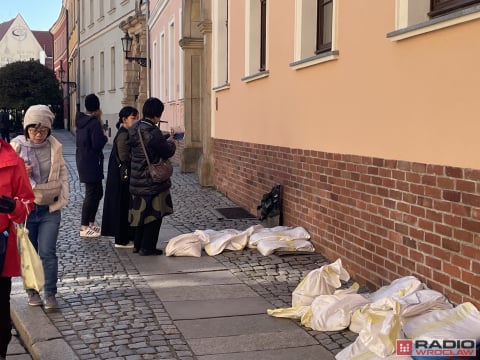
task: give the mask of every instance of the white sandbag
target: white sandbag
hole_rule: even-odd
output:
[[[425,285],[414,276],[405,276],[407,277],[402,277],[395,280],[389,285],[382,287],[378,290],[370,295],[365,295],[374,303],[379,303],[376,307],[382,307],[386,299],[391,299],[395,298],[396,301],[425,288]],[[364,307],[355,311],[352,315],[351,322],[349,329],[354,332],[358,333],[366,327],[367,316],[368,316],[370,309],[370,304]],[[399,306],[398,313],[401,311]]]
[[[292,306],[309,306],[318,295],[332,295],[336,289],[340,288],[342,284],[341,281],[347,281],[351,278],[347,271],[343,268],[341,259],[337,259],[335,262],[311,271],[305,276],[293,292],[292,295]]]
[[[480,342],[480,312],[472,303],[467,302],[461,304],[454,308],[442,310],[437,310],[413,317],[405,319],[403,329],[407,338],[414,339],[432,340],[439,339],[474,339]]]
[[[398,356],[395,354],[385,357],[381,357],[368,350],[365,345],[361,342],[358,339],[354,342],[346,347],[341,351],[335,355],[335,360],[412,360],[412,357],[408,356]]]
[[[267,309],[267,314],[274,317],[296,319],[301,319],[304,314],[310,309],[310,306],[299,306],[297,307],[282,308],[274,309]]]
[[[213,256],[217,255],[226,250],[231,250],[236,251],[243,250],[246,246],[248,242],[249,238],[254,232],[255,230],[264,228],[260,225],[254,225],[243,231],[232,229],[227,229],[218,231],[212,230],[206,230],[202,232],[207,239],[208,237],[208,242],[205,246],[205,251],[208,255]]]
[[[204,244],[208,243],[208,239],[203,232],[197,230],[195,232],[186,234],[182,234],[170,239],[165,249],[165,256],[182,256],[197,257],[201,257],[202,248]]]
[[[415,292],[418,290],[424,289],[427,287],[419,280],[413,276],[406,276],[394,280],[388,285],[382,287],[370,295],[370,299],[375,302],[386,297],[393,297],[400,298],[406,296]]]
[[[427,311],[449,309],[453,308],[453,306],[443,294],[437,291],[430,289],[426,289],[422,290],[419,290],[409,295],[403,297],[397,298],[394,297],[398,302],[400,306],[400,315],[403,317],[408,317],[420,315],[426,313]]]
[[[257,246],[257,250],[264,256],[268,256],[277,251],[288,252],[315,252],[315,248],[311,242],[307,240],[279,240],[265,239],[258,242]]]
[[[351,315],[354,311],[370,302],[367,298],[360,294],[344,294],[340,295],[321,295],[316,297],[311,304],[310,311],[308,311],[302,316],[301,321],[302,325],[318,331],[337,331],[347,328],[350,324]]]
[[[257,248],[259,242],[265,240],[310,240],[310,234],[302,227],[298,227],[276,226],[278,227],[260,229],[254,232],[250,237],[248,244],[248,248]]]

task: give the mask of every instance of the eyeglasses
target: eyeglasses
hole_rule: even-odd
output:
[[[28,129],[28,132],[33,135],[38,135],[36,134],[44,135],[48,134],[49,129],[46,127],[38,128],[32,127]]]

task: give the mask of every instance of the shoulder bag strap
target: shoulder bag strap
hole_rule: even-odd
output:
[[[137,129],[141,145],[146,158],[147,163],[149,167],[151,166],[149,158],[144,144],[142,135],[140,129],[140,125]]]

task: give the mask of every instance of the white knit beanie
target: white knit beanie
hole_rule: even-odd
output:
[[[24,120],[23,124],[25,129],[30,125],[36,125],[40,124],[40,125],[51,129],[52,125],[55,115],[51,111],[48,106],[44,105],[33,105],[28,108],[24,116]]]

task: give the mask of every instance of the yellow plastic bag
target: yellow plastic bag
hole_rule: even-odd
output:
[[[17,237],[21,262],[21,270],[24,288],[27,289],[34,289],[39,292],[41,291],[44,285],[44,272],[42,263],[40,258],[29,238],[28,233],[28,229],[23,225],[17,227]]]

